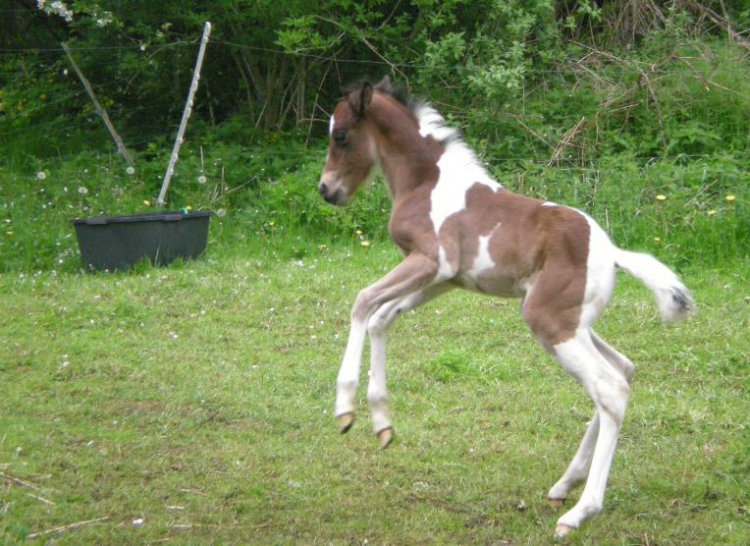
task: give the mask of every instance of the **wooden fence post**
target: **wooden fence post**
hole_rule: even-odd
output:
[[[73,68],[84,86],[98,113],[102,118],[104,122],[115,142],[119,153],[123,156],[128,165],[133,165],[134,161],[114,127],[108,116],[107,112],[99,102],[90,84],[76,63],[66,43],[61,43],[62,47],[66,54]]]
[[[200,73],[204,55],[211,29],[211,22],[206,22],[205,24],[198,55],[188,96],[170,160],[157,201],[157,205],[164,205],[166,195],[171,178],[174,173],[174,169],[183,139],[188,119],[192,112],[194,97],[197,90],[200,77]]]

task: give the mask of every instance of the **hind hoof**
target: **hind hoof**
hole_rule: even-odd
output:
[[[336,417],[339,428],[341,434],[348,432],[354,423],[355,417],[353,413],[345,413]]]
[[[564,524],[557,524],[555,532],[555,539],[562,539],[569,535],[569,534],[576,529]]]
[[[389,446],[394,436],[393,432],[393,428],[389,427],[378,432],[377,434],[380,444],[380,448],[384,450]]]

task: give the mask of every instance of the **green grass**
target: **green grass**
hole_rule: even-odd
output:
[[[593,409],[582,390],[535,344],[518,314],[518,302],[454,292],[403,318],[393,327],[389,348],[389,382],[396,441],[382,453],[372,433],[362,387],[358,420],[349,435],[339,436],[332,417],[335,378],[346,341],[350,305],[359,289],[399,261],[390,244],[374,241],[368,248],[353,244],[316,246],[291,260],[257,246],[243,254],[211,246],[203,260],[162,269],[141,268],[128,274],[4,273],[0,275],[0,502],[0,543],[127,544],[549,544],[559,512],[548,506],[544,496],[571,458]],[[604,512],[564,542],[571,544],[746,544],[750,538],[749,340],[747,260],[737,260],[718,270],[686,269],[685,280],[696,296],[700,313],[689,322],[664,329],[647,289],[622,275],[614,301],[600,321],[598,332],[638,365],[631,402],[611,477]],[[44,536],[45,530],[105,518]]]

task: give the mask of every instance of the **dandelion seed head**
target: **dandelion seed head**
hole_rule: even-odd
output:
[[[37,180],[45,180],[47,177],[46,173],[44,171],[40,171],[36,173],[36,176]]]
[[[658,194],[656,197],[656,200],[661,201],[665,201],[667,197],[666,196],[662,194]]]

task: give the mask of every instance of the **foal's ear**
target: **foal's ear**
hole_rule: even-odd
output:
[[[389,76],[385,75],[380,82],[375,85],[373,89],[389,94],[394,94],[394,89],[392,83]]]
[[[365,82],[362,86],[360,90],[350,95],[349,103],[355,114],[359,118],[363,118],[366,110],[371,103],[373,92],[373,85],[369,82]]]

